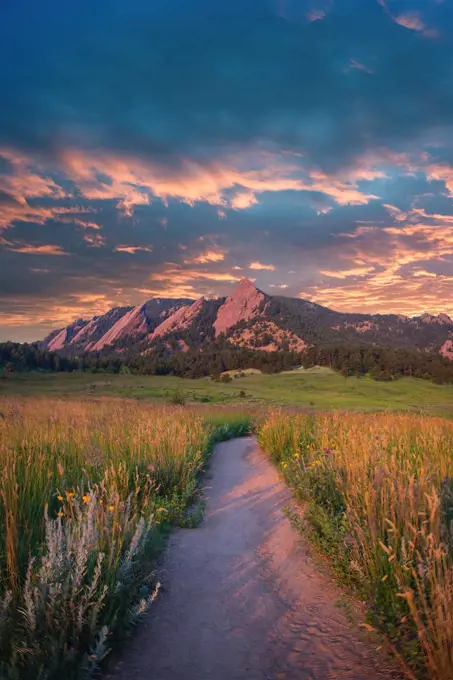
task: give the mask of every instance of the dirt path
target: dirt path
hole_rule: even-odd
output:
[[[213,455],[206,491],[207,505],[205,519],[196,530],[180,530],[174,533],[165,556],[161,577],[163,589],[146,620],[111,677],[117,680],[371,680],[391,677],[387,663],[378,662],[372,643],[364,640],[362,632],[347,621],[343,611],[333,604],[342,596],[308,556],[300,540],[281,510],[290,498],[289,492],[278,478],[277,472],[258,449],[254,440],[249,438],[231,441],[218,446]]]

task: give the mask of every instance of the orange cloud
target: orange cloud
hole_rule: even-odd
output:
[[[289,190],[322,192],[331,197],[340,205],[355,204],[365,204],[378,197],[361,193],[356,182],[383,176],[382,172],[365,168],[355,168],[353,177],[330,176],[315,168],[300,166],[288,161],[287,155],[264,152],[237,154],[203,165],[187,159],[182,161],[178,170],[170,170],[154,162],[133,158],[119,157],[106,153],[102,154],[84,153],[78,150],[69,149],[62,152],[61,162],[66,173],[76,184],[84,197],[90,199],[113,199],[127,214],[131,214],[133,206],[148,203],[152,194],[167,202],[171,197],[193,205],[198,201],[238,210],[247,209],[258,202],[257,194]],[[109,176],[109,182],[104,184],[99,182],[99,175]],[[226,193],[237,187],[241,187],[229,197]],[[220,217],[226,215],[222,210]]]
[[[352,277],[361,277],[371,273],[375,271],[375,267],[358,267],[345,270],[320,270],[320,273],[331,278],[344,279]]]
[[[215,250],[207,250],[201,253],[195,257],[189,260],[185,260],[185,264],[204,264],[212,262],[219,262],[225,260],[225,251],[219,249]]]
[[[215,272],[200,270],[183,269],[176,266],[160,272],[153,273],[150,277],[150,280],[159,281],[174,281],[175,284],[183,284],[193,280],[205,280],[223,282],[221,281],[232,282],[239,282],[242,278],[226,272]]]
[[[270,264],[264,264],[258,261],[254,261],[249,264],[249,269],[254,270],[260,270],[275,271],[276,267],[274,265]]]
[[[360,190],[358,182],[383,176],[382,172],[358,161],[355,167],[332,176],[308,164],[300,165],[300,154],[276,153],[249,150],[203,164],[184,158],[177,169],[172,169],[151,160],[147,161],[136,157],[119,156],[111,152],[84,151],[70,148],[61,151],[58,170],[61,176],[74,182],[81,196],[89,200],[113,200],[124,215],[131,216],[136,206],[149,204],[154,196],[159,197],[166,205],[171,198],[193,205],[199,201],[218,206],[219,219],[225,219],[227,206],[235,210],[247,210],[258,202],[260,194],[265,192],[304,191],[324,193],[340,205],[363,205],[376,197]],[[32,159],[10,151],[0,150],[0,154],[11,165],[11,173],[0,176],[0,189],[12,198],[0,216],[0,228],[9,226],[13,221],[33,221],[42,224],[51,219],[59,219],[66,214],[65,222],[71,221],[69,214],[91,211],[59,206],[43,207],[30,204],[30,199],[43,198],[57,200],[70,198],[71,194],[46,173],[45,169]],[[87,223],[74,216],[73,221],[82,227],[100,228],[95,222]]]
[[[327,287],[323,283],[306,290],[301,296],[307,296],[321,304],[345,311],[357,312],[364,311],[388,313],[390,299],[392,311],[408,314],[419,314],[427,310],[452,312],[453,276],[431,272],[426,267],[426,263],[453,258],[453,240],[452,217],[448,215],[426,213],[423,209],[413,208],[404,213],[394,206],[388,205],[387,209],[399,225],[386,227],[360,226],[351,234],[342,234],[338,236],[335,250],[336,256],[350,265],[336,270],[321,270],[320,274],[344,281],[340,284]]]
[[[11,242],[1,238],[0,244],[6,247],[7,249],[17,253],[22,253],[35,255],[67,256],[69,253],[62,250],[60,246],[52,244],[40,245],[33,245],[20,242]]]
[[[43,176],[41,168],[34,170],[30,168],[30,160],[24,155],[12,150],[6,149],[0,149],[0,157],[7,161],[11,167],[8,173],[0,174],[0,190],[12,196],[19,203],[26,205],[26,199],[46,197],[48,198],[59,199],[67,197],[65,190],[49,177]]]
[[[231,207],[236,210],[246,209],[258,203],[256,196],[251,192],[237,192],[231,200]]]

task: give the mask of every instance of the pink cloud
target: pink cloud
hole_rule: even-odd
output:
[[[307,13],[306,17],[308,22],[312,23],[316,21],[321,21],[325,19],[326,15],[326,11],[324,10],[311,10],[311,11]]]
[[[114,249],[115,252],[122,252],[130,254],[135,254],[135,253],[140,251],[147,252],[152,252],[152,249],[153,250],[151,246],[143,246],[123,245],[117,245]]]
[[[106,244],[106,240],[105,237],[104,237],[99,234],[95,233],[96,234],[86,233],[83,238],[84,241],[90,246],[96,248],[102,247]]]
[[[352,69],[362,71],[369,74],[372,74],[373,72],[370,68],[358,61],[358,60],[351,58],[349,64],[350,69]]]
[[[393,17],[395,22],[400,25],[410,30],[423,32],[426,28],[418,13],[412,12],[408,12]]]

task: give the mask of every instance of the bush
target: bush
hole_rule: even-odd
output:
[[[171,392],[172,393],[167,393],[167,401],[169,404],[176,405],[184,405],[186,402],[186,398],[184,392],[178,389]]]

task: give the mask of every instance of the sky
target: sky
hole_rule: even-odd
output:
[[[227,295],[244,275],[266,292],[312,300],[341,311],[408,314],[453,312],[453,3],[448,0],[98,0],[3,0],[0,13],[0,340],[33,341],[77,318],[88,318],[116,306],[137,304],[155,296],[196,298],[202,295]]]

